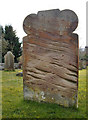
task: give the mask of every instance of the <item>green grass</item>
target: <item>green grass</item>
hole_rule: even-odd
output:
[[[2,84],[2,117],[5,118],[37,118],[84,118],[88,117],[86,115],[86,70],[83,70],[79,71],[79,86],[78,99],[79,97],[78,105],[79,105],[78,109],[71,108],[67,108],[60,106],[56,104],[44,103],[42,102],[40,103],[32,101],[24,101],[23,96],[23,78],[21,77],[17,77],[16,74],[17,72],[18,74],[19,70],[18,70],[11,72],[7,71],[3,71],[2,74],[2,79],[3,77]]]

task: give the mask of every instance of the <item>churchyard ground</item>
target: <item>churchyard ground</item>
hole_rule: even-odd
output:
[[[78,98],[78,109],[72,108],[67,108],[60,106],[56,104],[46,103],[42,102],[40,103],[33,101],[25,101],[23,97],[23,77],[19,77],[15,75],[19,72],[21,72],[21,70],[10,71],[2,71],[2,117],[5,118],[38,118],[84,118],[88,117],[86,115],[87,110],[86,112],[86,70],[84,69],[79,71],[79,81]]]

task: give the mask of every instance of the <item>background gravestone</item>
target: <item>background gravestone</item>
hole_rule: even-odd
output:
[[[77,95],[78,89],[78,35],[74,33],[72,33],[76,28],[78,24],[78,18],[76,14],[72,11],[70,10],[66,10],[60,11],[59,9],[56,9],[52,10],[40,11],[36,14],[31,14],[26,17],[23,23],[23,27],[25,32],[26,32],[27,36],[23,38],[23,56],[24,60],[23,65],[23,74],[24,94],[24,99],[29,100],[43,101],[56,103],[62,105],[66,107],[73,106],[77,107],[77,99],[78,93]]]
[[[8,51],[6,55],[4,56],[5,62],[5,70],[14,70],[14,56],[11,51]]]

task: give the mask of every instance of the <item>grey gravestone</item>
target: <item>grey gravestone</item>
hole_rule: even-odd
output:
[[[11,51],[8,51],[6,55],[4,56],[5,62],[5,67],[4,65],[5,69],[6,70],[14,70],[14,56]]]

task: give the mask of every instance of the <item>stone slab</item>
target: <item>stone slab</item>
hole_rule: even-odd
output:
[[[32,100],[49,102],[56,103],[60,105],[67,107],[73,106],[77,107],[78,86],[78,44],[79,46],[78,39],[78,35],[74,33],[72,33],[76,28],[78,24],[78,18],[76,14],[72,11],[70,10],[66,10],[60,11],[61,10],[57,9],[53,10],[40,11],[36,14],[30,14],[24,19],[23,26],[25,32],[28,35],[23,38],[23,56],[24,60],[23,65],[23,75],[24,99],[27,100]]]

